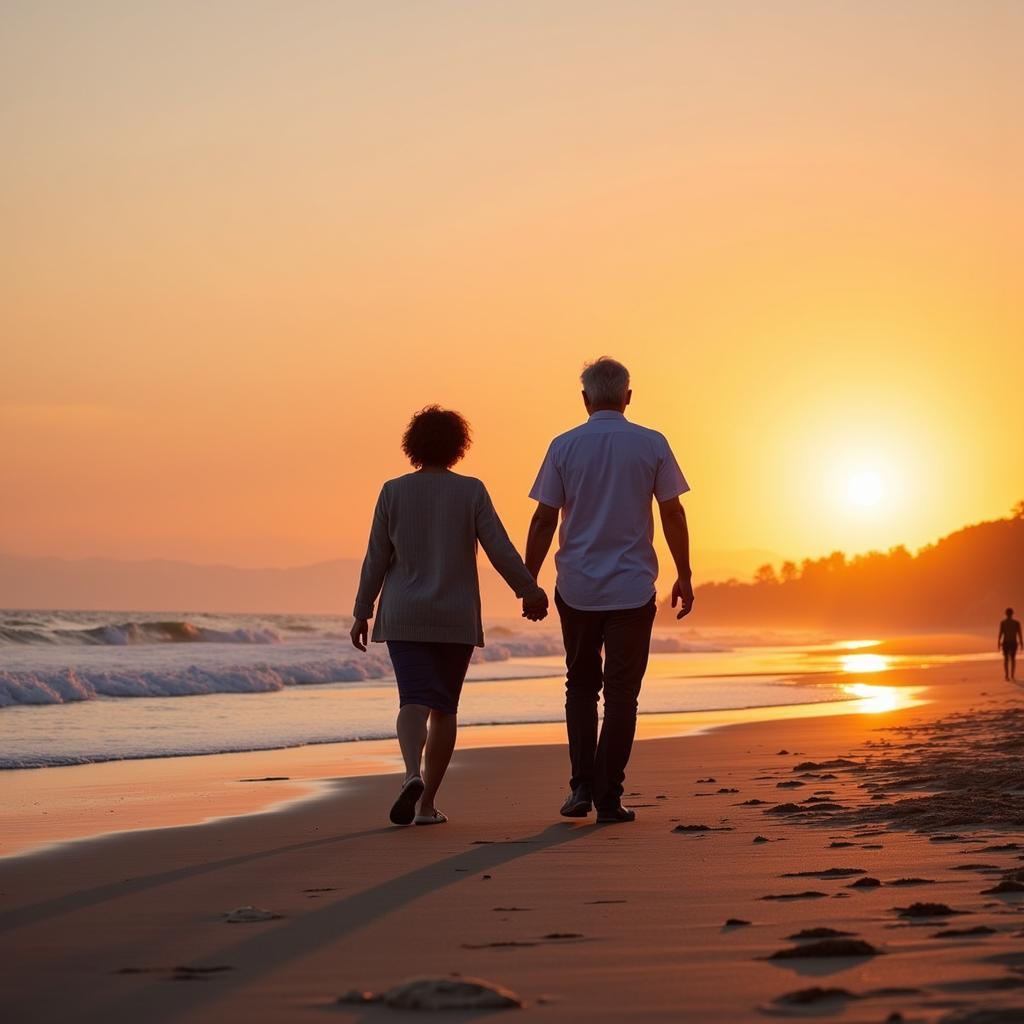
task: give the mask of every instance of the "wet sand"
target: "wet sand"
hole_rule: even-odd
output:
[[[13,1020],[282,1021],[331,1019],[358,1022],[423,1019],[416,1011],[336,1002],[351,989],[380,992],[415,974],[478,976],[510,989],[524,1004],[510,1019],[739,1021],[808,1014],[846,1021],[881,1021],[898,1012],[908,1021],[1024,1020],[1024,901],[1016,874],[1024,865],[1024,782],[1016,767],[1021,751],[1020,690],[1003,682],[995,659],[899,673],[898,684],[927,688],[928,703],[893,711],[876,699],[871,711],[798,717],[790,708],[774,720],[728,726],[682,738],[641,740],[635,749],[625,801],[639,809],[636,824],[604,827],[558,819],[567,759],[558,744],[460,750],[439,802],[453,820],[440,828],[393,829],[385,823],[395,778],[375,775],[320,784],[316,795],[273,811],[87,840],[0,862],[4,1018]],[[249,777],[293,774],[279,769],[289,752],[265,752]],[[227,923],[223,914],[247,905],[274,915],[251,923]],[[429,1019],[478,1020],[484,1011],[430,1014]],[[257,791],[293,781],[240,783]]]

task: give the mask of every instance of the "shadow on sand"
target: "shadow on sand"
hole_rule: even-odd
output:
[[[0,934],[21,927],[34,924],[154,888],[263,859],[395,831],[391,825],[353,833],[316,839],[241,855],[207,861],[181,868],[130,878],[114,883],[72,893],[0,913]]]
[[[163,981],[147,981],[129,995],[119,999],[113,995],[103,1008],[103,1018],[113,1020],[145,1019],[149,1023],[173,1020],[248,984],[375,922],[424,896],[517,859],[594,833],[594,828],[567,822],[552,825],[539,833],[510,842],[486,844],[434,862],[300,916],[282,920],[260,928],[260,932],[222,947],[215,954],[218,963],[230,965],[233,969],[204,984],[168,987]],[[374,830],[283,848],[280,852],[370,835],[382,830]],[[416,972],[415,965],[396,965],[395,983]],[[338,994],[359,981],[338,976]],[[367,1007],[363,1018],[367,1022],[378,1019],[378,1007]],[[459,1013],[459,1019],[470,1020],[491,1014],[472,1013]],[[392,1010],[388,1019],[397,1020]]]

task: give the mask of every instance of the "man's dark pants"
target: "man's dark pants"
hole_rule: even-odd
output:
[[[570,787],[589,786],[598,811],[619,806],[623,790],[623,783],[635,733],[637,702],[648,661],[651,633],[656,612],[656,599],[638,608],[602,611],[578,610],[567,605],[556,590],[555,600],[560,616],[567,663],[566,716],[572,773]],[[604,693],[604,719],[599,738],[597,703],[603,687]]]

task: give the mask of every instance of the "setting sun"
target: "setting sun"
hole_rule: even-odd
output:
[[[862,471],[848,477],[846,488],[847,497],[855,505],[869,507],[878,505],[884,496],[885,489],[881,476],[875,471]]]

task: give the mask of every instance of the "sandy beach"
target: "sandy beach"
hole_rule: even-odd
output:
[[[899,710],[778,718],[637,743],[627,784],[636,824],[604,827],[558,819],[566,755],[557,743],[459,750],[440,802],[452,820],[446,827],[395,829],[385,822],[395,777],[374,775],[317,784],[311,795],[292,780],[252,784],[294,786],[270,812],[242,814],[227,804],[204,825],[142,830],[65,844],[0,861],[5,1019],[16,1020],[284,1021],[328,1018],[352,1022],[419,1019],[422,1014],[377,1003],[338,1002],[350,992],[381,993],[415,976],[481,978],[511,991],[523,1006],[507,1011],[517,1019],[734,1021],[805,1015],[851,1021],[1007,1021],[1024,1019],[1023,822],[1019,689],[1001,682],[994,659],[899,673],[900,686],[924,687],[925,703]],[[269,920],[229,924],[224,914],[249,905],[271,912]],[[247,756],[266,768],[302,760],[298,751]],[[429,1019],[473,1020],[492,1011],[451,1011]],[[138,764],[96,767],[136,774]]]

